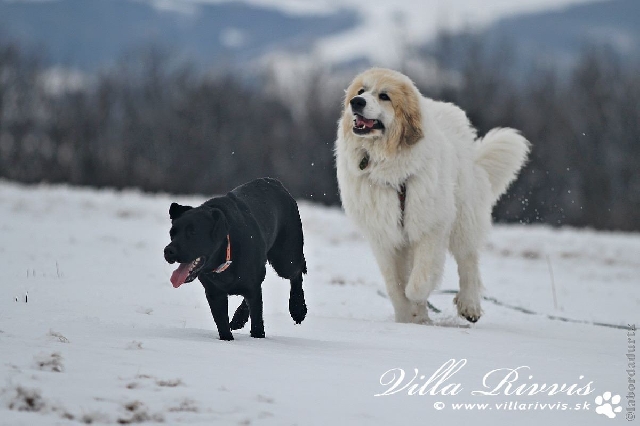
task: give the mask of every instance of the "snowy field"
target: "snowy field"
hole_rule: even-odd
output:
[[[451,291],[457,289],[456,265],[449,260],[442,289],[429,300],[441,313],[432,313],[435,326],[394,324],[391,305],[385,295],[383,283],[366,242],[339,209],[301,203],[309,271],[304,283],[309,313],[302,325],[295,326],[287,312],[288,284],[270,271],[264,283],[266,339],[251,339],[246,328],[235,333],[235,342],[219,341],[202,288],[197,281],[174,290],[169,281],[173,267],[164,262],[162,252],[168,240],[170,201],[198,204],[205,199],[44,186],[26,187],[0,181],[0,258],[0,425],[155,422],[212,425],[398,425],[402,424],[545,425],[575,425],[622,424],[627,408],[627,329],[613,327],[638,322],[640,309],[640,236],[542,227],[495,226],[483,254],[482,270],[486,288],[485,315],[473,326],[455,317]],[[596,413],[596,397],[607,392],[621,395],[620,412],[614,420]],[[514,394],[517,387],[530,390],[543,384],[564,386],[565,393]],[[392,385],[393,373],[398,381],[401,368],[407,374],[396,390],[407,384],[417,368],[415,393],[407,387],[393,394]],[[450,360],[459,364],[440,377],[438,369]],[[231,310],[241,301],[233,297]]]

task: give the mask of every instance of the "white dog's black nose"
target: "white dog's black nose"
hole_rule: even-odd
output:
[[[355,96],[357,97],[354,97],[350,100],[350,104],[353,111],[361,111],[366,105],[366,101],[364,98],[360,96]]]

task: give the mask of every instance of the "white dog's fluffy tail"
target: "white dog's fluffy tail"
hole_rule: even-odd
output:
[[[490,131],[480,140],[476,141],[475,163],[483,168],[487,173],[495,203],[503,193],[505,193],[508,187],[515,178],[527,159],[530,148],[530,144],[517,130],[509,128],[495,128]]]

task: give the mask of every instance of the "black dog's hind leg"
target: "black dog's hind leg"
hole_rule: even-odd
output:
[[[291,207],[290,216],[285,226],[280,232],[273,245],[269,251],[267,256],[270,263],[278,275],[283,278],[290,280],[291,285],[289,303],[289,311],[292,318],[296,324],[300,324],[305,318],[307,313],[307,308],[304,297],[304,292],[302,286],[303,278],[303,274],[307,272],[306,262],[303,251],[303,243],[304,239],[303,235],[302,226],[295,201],[291,200]]]
[[[234,314],[230,324],[230,330],[236,330],[240,329],[244,327],[249,318],[250,312],[249,306],[245,298],[239,306]]]
[[[296,324],[300,324],[305,318],[307,313],[307,308],[304,297],[304,292],[302,287],[302,283],[303,279],[302,272],[297,277],[290,280],[291,286],[290,292],[289,307],[289,311],[292,318]]]
[[[250,297],[244,299],[247,300],[249,308],[251,321],[250,335],[255,338],[265,338],[263,315],[263,310],[262,291],[259,287],[255,294]]]
[[[209,304],[212,315],[218,330],[220,339],[229,341],[234,339],[229,326],[228,311],[228,295],[221,291],[205,289],[206,296]]]

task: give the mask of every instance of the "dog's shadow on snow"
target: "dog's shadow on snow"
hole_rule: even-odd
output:
[[[216,330],[200,328],[159,328],[157,329],[150,329],[145,331],[146,336],[151,337],[156,337],[180,340],[186,340],[194,342],[201,342],[205,341],[218,340],[218,334]]]
[[[159,328],[145,330],[144,335],[137,334],[137,339],[154,338],[169,339],[179,341],[185,341],[201,343],[218,343],[222,345],[253,346],[260,345],[266,348],[283,347],[312,349],[321,348],[322,350],[333,349],[346,349],[355,346],[352,342],[337,340],[318,339],[271,334],[267,334],[266,338],[254,338],[249,335],[249,331],[244,332],[242,331],[234,333],[234,340],[230,342],[219,340],[217,331],[213,330],[196,328]]]

